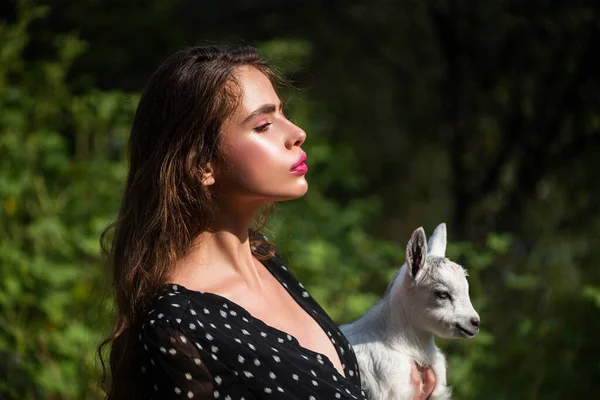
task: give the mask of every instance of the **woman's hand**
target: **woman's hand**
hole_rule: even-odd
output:
[[[411,383],[415,389],[415,395],[414,400],[427,400],[433,391],[435,387],[436,383],[436,378],[432,368],[430,367],[419,369],[413,362],[411,369],[411,373],[410,377]]]

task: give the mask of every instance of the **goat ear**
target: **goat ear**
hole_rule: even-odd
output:
[[[440,257],[445,257],[445,254],[447,242],[447,231],[445,223],[442,223],[437,226],[429,240],[428,245],[428,250],[429,254]]]
[[[414,231],[408,243],[406,250],[406,260],[408,271],[412,278],[415,278],[425,263],[427,255],[427,242],[425,233],[423,228],[420,227]]]

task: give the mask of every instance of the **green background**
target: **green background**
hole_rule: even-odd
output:
[[[195,44],[250,44],[258,47],[295,86],[280,93],[289,104],[286,114],[308,132],[309,192],[304,198],[279,205],[267,233],[294,272],[339,324],[357,318],[380,297],[394,272],[404,261],[404,248],[411,232],[421,224],[429,234],[440,221],[448,222],[450,256],[470,270],[471,298],[482,319],[482,332],[472,341],[437,341],[449,356],[449,379],[457,399],[596,399],[600,380],[600,214],[600,24],[600,5],[595,1],[490,0],[418,1],[197,1],[21,0],[0,2],[0,399],[99,399],[96,345],[109,333],[111,309],[107,272],[100,257],[99,234],[116,216],[126,173],[125,147],[132,118],[143,85],[160,62],[172,51]]]

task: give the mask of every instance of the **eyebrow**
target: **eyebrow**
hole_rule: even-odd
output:
[[[283,107],[283,102],[280,102],[278,107],[274,104],[270,103],[264,104],[254,111],[247,117],[246,117],[242,123],[243,124],[247,123],[247,122],[253,118],[258,115],[265,114],[274,113],[279,109],[280,111]]]

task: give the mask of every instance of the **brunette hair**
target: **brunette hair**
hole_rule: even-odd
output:
[[[207,164],[218,165],[222,160],[219,139],[220,129],[239,104],[241,95],[235,72],[241,66],[251,66],[264,73],[273,81],[275,74],[255,48],[248,47],[232,48],[220,46],[202,46],[181,50],[167,58],[151,77],[142,94],[135,115],[129,140],[129,172],[118,217],[102,234],[101,240],[103,251],[112,270],[112,286],[116,316],[112,333],[98,347],[103,374],[101,385],[108,400],[135,399],[143,396],[137,386],[139,370],[135,336],[135,331],[142,315],[147,312],[150,301],[167,281],[174,264],[190,249],[193,239],[202,232],[210,229],[218,206],[209,187],[202,184],[202,175]],[[253,254],[260,259],[270,258],[274,253],[273,247],[256,231],[252,229],[250,236]],[[111,343],[108,372],[103,356],[103,348]]]

